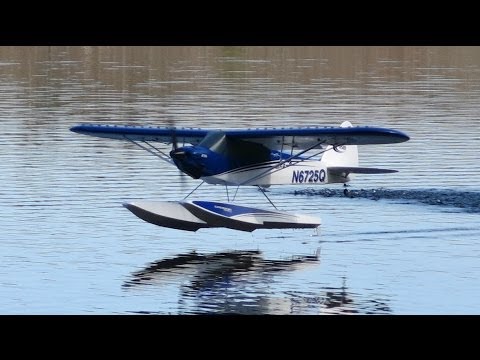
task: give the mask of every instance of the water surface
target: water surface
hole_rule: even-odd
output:
[[[480,227],[479,222],[480,174],[480,47],[2,47],[0,53],[0,312],[6,314],[171,314],[228,313],[255,314],[480,314]],[[360,165],[398,169],[398,174],[360,175],[349,185],[347,197],[341,185],[311,187],[289,186],[269,188],[269,196],[280,209],[322,217],[320,234],[307,230],[259,230],[250,234],[226,229],[203,229],[193,233],[161,228],[142,221],[120,205],[132,199],[180,200],[199,183],[129,143],[92,138],[69,132],[70,126],[85,122],[141,125],[211,127],[322,126],[340,125],[345,119],[356,125],[391,127],[411,135],[409,143],[360,147]],[[255,188],[241,188],[237,196],[238,203],[268,208],[269,204]],[[227,201],[224,187],[203,185],[191,198]]]

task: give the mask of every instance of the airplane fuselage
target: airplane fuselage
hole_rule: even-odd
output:
[[[206,182],[212,184],[223,184],[235,186],[244,185],[257,185],[261,186],[278,185],[317,185],[326,184],[330,182],[329,174],[326,165],[320,161],[305,160],[300,162],[293,161],[289,162],[272,161],[239,168],[211,176],[201,177]],[[339,180],[334,182],[345,182],[350,181],[348,177]],[[266,170],[273,169],[270,171]]]
[[[330,182],[338,182],[342,183],[350,181],[350,178],[329,174],[326,164],[317,160],[307,160],[300,158],[292,158],[292,154],[273,150],[266,150],[259,159],[258,153],[253,157],[239,155],[235,156],[230,156],[215,152],[202,146],[186,146],[173,150],[170,154],[176,166],[182,171],[196,179],[201,179],[210,184],[222,184],[234,186],[249,185],[267,186],[272,185],[311,185],[326,184]]]

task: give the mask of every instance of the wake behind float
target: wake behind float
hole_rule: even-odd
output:
[[[226,203],[207,201],[153,201],[139,200],[122,204],[131,212],[143,220],[156,225],[181,230],[196,231],[202,228],[227,228],[250,232],[258,229],[317,228],[321,223],[321,219],[307,215],[293,214],[282,212],[242,206]]]

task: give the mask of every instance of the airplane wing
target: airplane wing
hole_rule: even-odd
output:
[[[209,129],[189,128],[161,127],[127,126],[110,125],[90,124],[82,124],[71,127],[70,130],[77,133],[98,137],[105,138],[125,140],[130,140],[144,142],[154,142],[171,143],[173,138],[176,137],[177,141],[196,145],[201,142],[210,130]]]
[[[357,145],[397,143],[409,140],[407,135],[399,131],[385,128],[373,127],[319,127],[275,128],[236,130],[223,131],[228,137],[241,139],[241,140],[259,143],[271,149],[279,150],[285,147],[292,147],[298,150],[303,150],[314,147],[316,144],[327,145]]]
[[[408,141],[409,137],[400,131],[386,128],[362,126],[352,127],[306,127],[272,128],[223,129],[157,127],[128,126],[85,124],[73,126],[70,130],[74,132],[103,138],[170,143],[174,137],[180,142],[196,145],[200,143],[209,132],[222,132],[229,138],[237,139],[261,144],[271,149],[277,150],[292,146],[299,151],[313,147],[317,144],[326,145],[357,145],[397,143]]]

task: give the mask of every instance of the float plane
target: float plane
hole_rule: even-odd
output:
[[[191,177],[203,181],[181,201],[154,201],[140,200],[122,204],[141,219],[160,226],[183,230],[196,231],[202,228],[223,227],[250,232],[259,229],[298,228],[318,228],[321,219],[310,216],[280,212],[265,194],[265,189],[273,185],[291,185],[310,186],[349,182],[355,174],[380,174],[396,172],[395,170],[359,166],[358,145],[390,144],[408,141],[409,137],[403,132],[388,128],[364,126],[353,126],[346,120],[338,127],[304,127],[221,129],[109,125],[101,124],[82,124],[74,126],[69,130],[78,133],[97,137],[128,141],[169,163]],[[267,210],[227,203],[208,201],[187,201],[188,196],[199,188],[203,183],[227,186],[257,186],[276,210]],[[171,144],[171,151],[162,151],[155,143]]]

